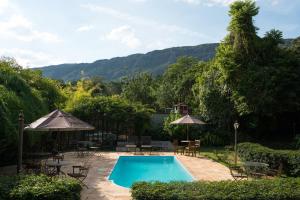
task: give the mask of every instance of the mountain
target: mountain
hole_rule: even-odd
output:
[[[161,75],[167,67],[169,65],[176,62],[176,59],[181,56],[192,56],[204,61],[206,61],[214,57],[216,48],[219,45],[216,43],[212,43],[208,44],[205,44],[194,46],[176,47],[159,50],[152,51],[145,54],[135,54],[124,57],[117,57],[109,59],[98,60],[92,63],[65,64],[53,65],[44,67],[36,68],[41,70],[44,76],[49,77],[60,80],[68,81],[72,81],[80,79],[82,77],[87,77],[98,76],[102,77],[107,80],[117,80],[125,76],[133,74],[137,72],[149,72],[155,75]]]

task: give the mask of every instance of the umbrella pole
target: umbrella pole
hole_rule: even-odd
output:
[[[189,140],[188,125],[187,124],[186,128],[187,140]]]

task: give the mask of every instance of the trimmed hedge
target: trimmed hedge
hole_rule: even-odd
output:
[[[242,161],[250,161],[263,162],[269,164],[270,168],[274,169],[278,169],[280,163],[284,164],[283,165],[283,171],[286,175],[294,177],[300,176],[300,151],[298,150],[276,150],[254,143],[241,143],[239,144],[238,145],[238,154]]]
[[[135,183],[132,188],[132,196],[134,200],[300,200],[300,178],[287,178],[285,179],[263,180],[265,179],[249,181],[232,181],[210,182],[179,182],[163,183],[159,182],[151,183],[143,182]]]
[[[62,199],[67,200],[80,200],[80,195],[81,187],[80,183],[76,180],[71,178],[48,177],[44,175],[27,175],[29,176],[11,177],[0,177],[0,200],[4,199],[11,200],[58,200]]]

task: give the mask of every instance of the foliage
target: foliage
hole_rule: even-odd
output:
[[[300,69],[298,40],[294,41],[290,48],[285,48],[280,46],[282,39],[282,33],[277,30],[272,30],[266,33],[264,37],[260,38],[256,33],[257,28],[254,26],[253,17],[257,15],[259,10],[254,1],[250,0],[244,1],[236,1],[231,4],[229,13],[231,20],[228,29],[229,33],[218,47],[215,58],[211,62],[207,63],[203,71],[197,78],[196,83],[193,87],[194,92],[199,111],[207,120],[212,122],[218,129],[232,130],[233,121],[237,119],[243,124],[243,131],[249,133],[254,138],[262,139],[267,138],[272,134],[273,138],[282,138],[291,139],[293,131],[293,124],[299,123],[300,103]]]
[[[300,150],[300,135],[299,134],[295,136],[294,141],[295,144],[294,144],[296,148]]]
[[[15,162],[16,147],[18,136],[17,131],[18,119],[18,115],[21,110],[23,110],[25,118],[25,123],[29,123],[45,114],[52,109],[58,106],[64,101],[64,97],[60,90],[60,86],[58,82],[47,78],[43,78],[40,72],[27,69],[22,69],[13,59],[2,59],[0,62],[0,145],[0,154],[1,158],[0,165],[9,162]]]
[[[200,134],[200,136],[201,144],[207,146],[223,146],[230,143],[230,136],[228,132],[224,131],[219,131],[215,132],[211,131],[205,131],[204,133]]]
[[[300,198],[300,179],[292,178],[288,178],[286,179],[263,180],[243,181],[231,181],[209,182],[175,182],[167,183],[153,182],[155,183],[143,182],[135,183],[132,187],[132,197],[136,200],[156,200],[160,199],[167,200],[247,200],[251,199],[268,200],[273,200],[277,199],[286,200],[294,200]]]
[[[180,57],[177,62],[169,66],[161,78],[160,86],[157,92],[157,100],[160,107],[168,108],[178,103],[183,102],[190,106],[193,104],[192,91],[191,89],[194,83],[198,73],[201,71],[202,66],[197,59],[190,57]]]
[[[132,129],[136,133],[142,134],[148,126],[150,119],[151,113],[153,113],[153,110],[148,108],[141,104],[127,101],[118,96],[99,96],[93,97],[86,95],[88,96],[83,96],[73,99],[73,101],[70,106],[66,108],[66,111],[72,113],[76,116],[83,120],[88,121],[93,125],[99,130],[113,131],[117,133],[129,131]]]
[[[290,176],[300,176],[300,151],[286,150],[276,150],[265,147],[259,144],[251,143],[241,143],[239,144],[238,145],[238,153],[240,158],[244,161],[252,161],[263,162],[269,164],[270,167],[274,169],[278,169],[280,163],[284,164],[283,165],[283,172]]]
[[[182,117],[179,113],[177,113],[171,112],[168,116],[164,121],[163,130],[168,134],[174,138],[178,138],[176,139],[182,138],[186,138],[186,126],[178,125],[171,125],[170,123]]]
[[[156,101],[155,92],[157,85],[154,78],[153,78],[151,74],[145,73],[139,73],[130,77],[124,78],[122,82],[122,92],[121,96],[130,101],[135,102],[139,102],[143,104],[151,107],[154,108],[156,107],[155,102]]]
[[[68,178],[48,177],[44,175],[27,175],[29,176],[13,177],[0,177],[0,199],[15,200],[55,200],[60,199],[73,200],[80,199],[80,195],[81,187],[80,183],[74,179]]]

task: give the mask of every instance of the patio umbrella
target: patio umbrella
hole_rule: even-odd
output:
[[[23,141],[23,130],[36,131],[55,132],[59,132],[87,130],[94,130],[95,128],[87,123],[82,121],[75,117],[70,114],[64,112],[57,109],[50,113],[33,122],[27,126],[23,129],[24,121],[24,117],[23,112],[20,112],[19,117],[19,139],[18,162],[17,172],[19,173],[22,167],[22,163]]]
[[[82,121],[68,113],[66,113],[57,109],[50,113],[33,122],[27,126],[26,125],[25,130],[36,131],[60,132],[71,131],[92,130],[96,129],[95,128],[87,123]]]
[[[188,129],[189,125],[202,125],[206,124],[206,123],[187,114],[188,115],[183,116],[183,117],[176,120],[170,123],[170,124],[177,125],[186,125],[186,129],[187,139],[188,141],[189,139]]]

